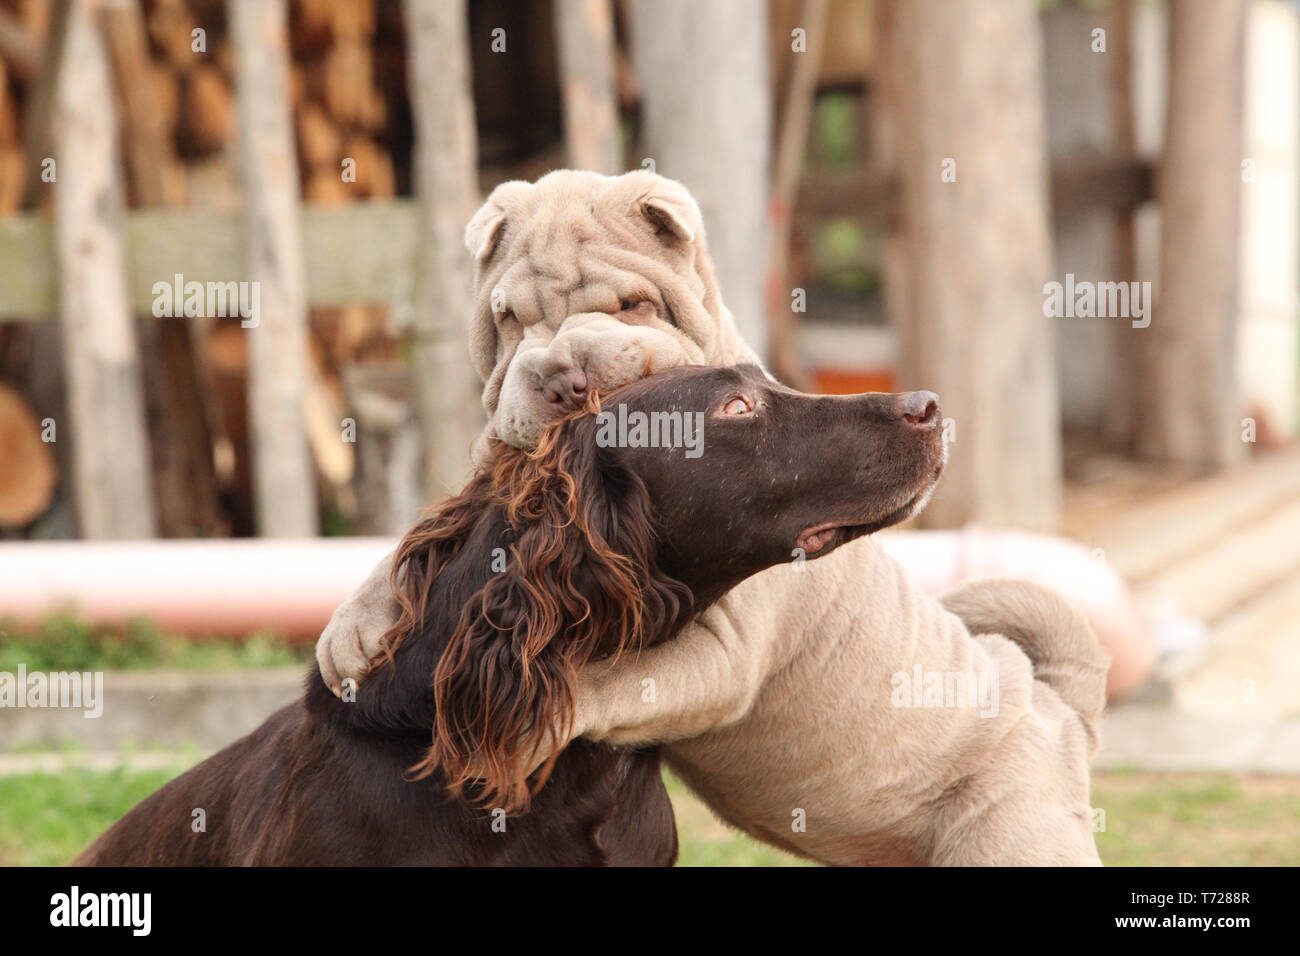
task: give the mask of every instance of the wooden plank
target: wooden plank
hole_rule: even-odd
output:
[[[58,271],[52,223],[48,217],[30,214],[0,218],[0,321],[42,320],[50,317],[58,304]]]
[[[1152,163],[1135,158],[1115,157],[1086,157],[1060,160],[1052,164],[1050,175],[1052,211],[1059,215],[1070,215],[1087,210],[1106,209],[1129,211],[1155,198],[1155,169]],[[856,165],[838,169],[809,170],[805,172],[799,189],[796,208],[801,218],[822,219],[850,215],[876,228],[893,232],[897,227],[899,203],[897,178],[870,167]]]
[[[414,201],[405,198],[330,206],[306,206],[302,213],[309,306],[320,307],[357,303],[388,303],[412,287],[417,216]],[[149,312],[153,300],[152,285],[180,273],[198,281],[237,281],[241,270],[241,220],[237,213],[191,209],[131,211],[125,218],[133,309]],[[42,216],[29,214],[0,219],[0,321],[38,320],[57,306],[57,280],[50,223]],[[884,228],[892,226],[897,214],[897,179],[877,170],[854,169],[806,172],[795,205],[800,219],[851,215]],[[1149,200],[1152,174],[1149,164],[1112,160],[1062,164],[1053,176],[1054,187],[1081,193],[1085,182],[1093,183],[1092,201],[1111,205]]]
[[[410,292],[417,220],[412,200],[400,199],[326,207],[306,207],[302,216],[309,306],[320,307],[356,303],[385,303]],[[132,308],[150,315],[154,282],[171,281],[176,273],[197,281],[236,281],[242,277],[241,217],[237,213],[190,210],[135,210],[126,216],[125,227]],[[57,306],[58,280],[51,223],[46,217],[30,214],[0,219],[0,321],[40,320]]]
[[[414,280],[414,254],[417,231],[416,207],[411,199],[353,203],[340,207],[306,207],[303,214],[308,291],[308,300],[312,307],[353,303],[387,303],[409,296]]]

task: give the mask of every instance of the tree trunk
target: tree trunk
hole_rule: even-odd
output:
[[[435,500],[460,485],[469,473],[469,447],[478,428],[477,387],[468,360],[468,328],[473,306],[471,263],[463,241],[464,228],[478,205],[477,160],[465,3],[440,0],[407,0],[405,7],[407,24],[409,79],[415,139],[415,185],[420,218],[412,324],[418,417],[426,460],[426,493]]]
[[[764,292],[771,112],[767,57],[768,10],[766,0],[634,0],[632,28],[635,65],[642,91],[643,145],[657,172],[686,184],[700,205],[723,298],[735,318],[740,333],[760,357],[767,354],[766,298]]]
[[[299,221],[299,184],[289,105],[287,19],[285,0],[234,0],[230,8],[231,43],[234,48],[245,202],[245,278],[260,290],[260,314],[244,329],[249,338],[249,403],[258,532],[267,537],[305,537],[317,534],[318,523],[314,477],[302,411],[307,380],[308,334],[304,264]]]
[[[1244,6],[1240,0],[1186,0],[1169,6],[1170,67],[1165,146],[1159,182],[1161,221],[1160,292],[1151,326],[1143,331],[1141,385],[1137,447],[1142,458],[1222,467],[1244,455],[1236,374],[1237,259],[1241,178]]]
[[[570,167],[614,175],[623,170],[621,142],[614,76],[614,39],[613,18],[610,0],[556,0],[555,12],[568,161]]]
[[[929,525],[954,526],[970,521],[1048,529],[1057,522],[1060,497],[1059,408],[1050,321],[1044,318],[1042,289],[1051,268],[1040,37],[1036,5],[1026,0],[989,3],[979,0],[895,0],[887,85],[896,139],[908,313],[900,324],[904,388],[938,391],[945,416],[952,420],[949,470],[926,514]]]
[[[74,486],[82,533],[87,539],[148,538],[155,534],[151,473],[137,345],[128,304],[117,121],[106,49],[96,23],[100,5],[96,0],[76,0],[69,12],[65,54],[55,96],[54,135],[57,156],[55,198],[56,243],[60,269],[60,311],[69,396],[70,428],[64,434],[74,440]]]

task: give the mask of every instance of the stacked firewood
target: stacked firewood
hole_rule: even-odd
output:
[[[233,55],[224,0],[135,0],[143,19],[135,22],[142,55],[129,67],[134,88],[123,82],[121,49],[115,50],[127,205],[232,210],[243,204],[238,161],[239,125]],[[405,123],[400,5],[371,0],[290,0],[291,104],[304,204],[327,205],[392,198],[408,185],[409,125]],[[145,319],[139,321],[160,528],[164,535],[253,533],[246,401],[248,352],[237,322]],[[312,311],[312,379],[304,406],[326,511],[349,510],[352,450],[339,441],[344,371],[357,362],[392,361],[398,348],[384,307],[354,305]],[[52,190],[31,188],[39,169],[30,155],[40,102],[41,70],[57,5],[49,0],[0,0],[0,216],[16,214],[27,204],[48,209]],[[0,444],[9,449],[13,475],[0,471],[0,499],[15,498],[13,509],[0,500],[0,529],[21,527],[46,510],[52,495],[51,458],[33,437],[44,407],[22,366],[45,322],[30,328],[0,323],[0,377],[19,387],[0,396]],[[147,104],[143,117],[161,133],[142,168],[132,162],[131,147],[140,143],[141,110],[124,91],[133,88]],[[105,29],[112,48],[112,18],[104,14]],[[214,473],[211,480],[194,480],[199,473]]]

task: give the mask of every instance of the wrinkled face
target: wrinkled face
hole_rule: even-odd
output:
[[[532,447],[545,424],[583,404],[587,390],[614,388],[650,372],[686,364],[728,364],[752,360],[717,292],[697,206],[681,184],[641,171],[610,178],[587,172],[558,171],[534,183],[512,182],[499,186],[467,226],[466,242],[476,259],[475,311],[471,326],[471,350],[475,367],[485,383],[483,399],[494,433],[515,447]]]
[[[724,368],[681,368],[640,381],[606,397],[594,427],[594,440],[647,485],[660,529],[665,570],[693,586],[733,584],[763,568],[802,557],[817,558],[858,537],[905,520],[924,508],[946,461],[937,397],[928,392],[842,396],[811,396],[777,385],[753,365]]]
[[[594,312],[569,318],[556,336],[548,341],[524,341],[516,352],[505,373],[495,423],[496,436],[514,447],[531,448],[546,425],[555,419],[584,405],[590,392],[605,394],[651,374],[697,362],[678,340],[653,327],[625,324],[621,319]]]

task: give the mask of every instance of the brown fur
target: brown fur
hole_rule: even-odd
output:
[[[583,484],[599,478],[589,460],[593,445],[566,440],[563,428],[549,428],[535,452],[527,453],[493,443],[493,474],[408,532],[398,549],[391,581],[402,614],[384,639],[390,653],[423,620],[431,587],[462,536],[468,508],[483,498],[502,509],[510,526],[522,529],[510,546],[510,562],[465,604],[433,676],[436,718],[429,754],[414,768],[417,779],[441,770],[454,796],[475,783],[479,801],[515,813],[526,811],[532,794],[549,779],[574,709],[573,689],[578,669],[598,654],[615,659],[625,650],[654,639],[672,624],[667,618],[689,597],[676,582],[654,577],[655,532],[643,500],[625,509],[620,526],[623,538],[613,546],[596,510],[600,498]],[[544,727],[541,745],[550,755],[529,783],[531,749],[522,744]],[[506,659],[489,652],[509,633],[515,654]],[[595,393],[581,415],[600,412],[599,396]]]

